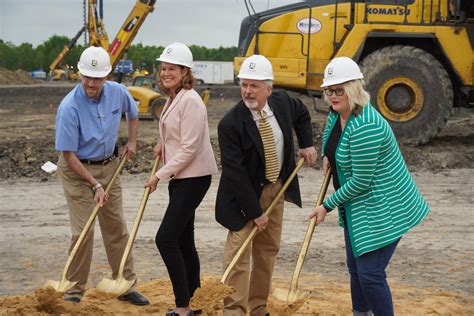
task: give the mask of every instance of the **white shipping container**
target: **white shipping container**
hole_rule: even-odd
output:
[[[200,84],[218,84],[233,83],[234,81],[233,62],[207,61],[194,61],[192,71],[193,75]]]

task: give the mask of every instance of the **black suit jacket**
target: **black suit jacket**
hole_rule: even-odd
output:
[[[259,201],[264,185],[268,183],[265,177],[265,166],[263,146],[258,129],[249,110],[241,100],[221,120],[218,126],[218,136],[221,155],[222,173],[217,194],[216,205],[216,220],[225,227],[233,231],[237,231],[243,228],[248,221],[257,218],[263,214]],[[299,99],[293,98],[283,91],[274,91],[268,99],[268,104],[272,109],[282,131],[284,140],[284,155],[280,178],[285,182],[295,167],[295,153],[293,137],[293,129],[295,130],[298,141],[299,149],[313,146],[311,119],[307,108]],[[295,178],[285,192],[285,199],[301,207],[301,200],[297,176]]]

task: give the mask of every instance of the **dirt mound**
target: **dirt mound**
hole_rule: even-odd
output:
[[[170,308],[174,308],[174,299],[169,279],[156,279],[141,284],[138,289],[151,300],[151,305],[138,307],[115,299],[92,288],[87,291],[80,304],[64,301],[61,294],[56,293],[52,288],[36,290],[35,295],[24,295],[5,297],[0,297],[0,314],[17,315],[45,315],[49,314],[62,315],[116,315],[163,314]],[[322,281],[304,287],[308,294],[304,301],[291,302],[279,301],[272,295],[269,299],[269,308],[272,315],[327,315],[350,314],[350,297],[347,285],[316,275],[312,275],[313,280]],[[398,315],[414,315],[437,314],[468,315],[474,312],[472,297],[458,293],[417,288],[399,284],[393,284],[394,293],[395,311]],[[203,286],[199,295],[199,303],[193,300],[191,307],[196,308],[203,308],[203,315],[218,315],[222,308],[222,298],[230,292],[214,277],[203,277]],[[272,285],[277,288],[287,288],[289,283],[282,280],[275,280]],[[220,291],[222,295],[212,296]]]
[[[42,82],[40,81],[32,78],[30,74],[25,71],[21,70],[16,70],[14,71],[10,70],[0,67],[0,85],[6,85],[29,84],[37,84]]]

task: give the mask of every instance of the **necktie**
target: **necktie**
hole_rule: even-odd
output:
[[[261,118],[259,125],[259,131],[261,136],[264,149],[265,163],[266,168],[265,173],[266,177],[271,183],[275,183],[278,178],[279,174],[278,165],[278,160],[276,150],[275,142],[271,126],[267,120],[265,111],[258,111]]]

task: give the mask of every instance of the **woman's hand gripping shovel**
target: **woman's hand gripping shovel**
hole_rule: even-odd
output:
[[[280,288],[274,290],[273,294],[277,299],[291,303],[292,303],[303,298],[307,295],[306,293],[297,289],[298,281],[301,270],[309,247],[316,224],[317,217],[316,216],[311,219],[306,234],[298,259],[289,290]],[[328,186],[331,176],[331,170],[328,168],[324,177],[316,204],[317,206],[321,205],[323,201],[327,191]]]
[[[44,286],[54,288],[58,292],[64,293],[73,287],[78,281],[69,281],[67,278],[67,274],[80,246],[81,246],[84,239],[90,228],[94,222],[100,208],[100,204],[97,203],[92,212],[89,218],[71,252],[69,256],[66,264],[62,274],[61,280],[59,281],[48,280]],[[112,187],[116,179],[120,173],[127,159],[125,154],[123,155],[120,162],[107,186],[105,191],[105,195],[107,195]]]
[[[232,260],[226,269],[220,281],[224,284],[230,273],[248,246],[255,236],[257,232],[257,228],[255,225],[248,236],[240,247]],[[278,193],[270,205],[264,213],[269,217],[274,207],[285,191],[297,173],[304,163],[304,159],[300,158],[294,170],[291,174]]]
[[[150,187],[146,187],[143,194],[137,213],[133,227],[131,232],[123,255],[121,261],[117,278],[114,280],[103,278],[97,286],[97,290],[98,289],[104,292],[109,293],[120,295],[123,294],[131,288],[134,284],[136,280],[126,280],[123,275],[124,270],[126,262],[129,256],[131,250],[146,206],[150,192]],[[153,177],[157,170],[159,163],[160,159],[160,155],[157,155],[154,162],[151,173],[150,179]]]

